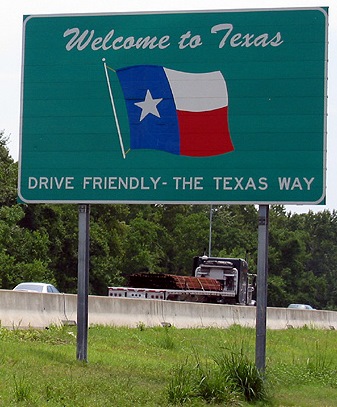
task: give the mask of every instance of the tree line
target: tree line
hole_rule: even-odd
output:
[[[107,287],[111,285],[123,285],[128,274],[142,271],[191,275],[193,257],[204,253],[222,257],[241,257],[247,259],[250,271],[256,274],[258,230],[258,209],[253,205],[141,205],[96,205],[90,206],[90,262],[89,293],[96,295],[107,295]],[[0,131],[0,283],[2,289],[11,289],[21,281],[42,281],[54,283],[62,292],[77,293],[78,205],[24,204],[17,202],[17,184],[18,166],[9,153],[6,136]],[[319,309],[337,310],[337,212],[325,210],[317,213],[295,214],[286,211],[283,205],[271,205],[269,216],[268,299],[268,306],[286,306],[291,302],[308,303]]]

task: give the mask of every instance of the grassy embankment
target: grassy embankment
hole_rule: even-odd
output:
[[[76,327],[51,328],[47,330],[7,330],[0,327],[0,406],[67,406],[71,407],[102,406],[132,407],[137,406],[167,406],[171,405],[198,406],[214,405],[249,406],[247,399],[253,399],[257,391],[264,400],[255,402],[256,406],[330,407],[337,406],[337,332],[308,329],[292,329],[285,331],[267,331],[267,369],[262,388],[254,369],[255,331],[237,326],[227,329],[203,329],[147,328],[142,325],[135,329],[103,327],[91,327],[89,331],[88,363],[76,361]]]

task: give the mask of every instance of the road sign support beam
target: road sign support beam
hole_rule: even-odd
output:
[[[266,330],[267,308],[267,286],[268,264],[268,234],[269,212],[269,205],[259,205],[259,212],[258,235],[258,249],[257,272],[257,298],[256,321],[256,366],[263,374],[265,370],[266,348]]]
[[[78,208],[78,284],[77,307],[77,360],[83,361],[87,361],[88,324],[88,297],[89,275],[89,227],[90,205],[86,204],[80,204]]]

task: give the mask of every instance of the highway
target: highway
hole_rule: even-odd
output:
[[[154,300],[104,297],[105,296],[89,296],[89,325],[102,325],[135,327],[141,324],[148,326],[174,326],[179,328],[215,327],[226,328],[234,324],[255,328],[256,307],[248,306],[238,306]],[[77,320],[77,295],[71,294],[46,294],[27,292],[20,292],[8,290],[0,290],[0,319],[2,327],[11,328],[45,328],[53,324],[58,325],[66,324],[75,325]],[[269,307],[267,311],[267,329],[286,329],[306,326],[310,328],[325,329],[337,329],[337,311],[301,310]]]

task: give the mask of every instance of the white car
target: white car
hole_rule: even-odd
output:
[[[291,304],[287,307],[289,308],[294,309],[311,310],[313,310],[315,309],[311,306],[307,304]]]
[[[29,282],[25,282],[17,285],[13,290],[16,291],[37,292],[44,293],[60,293],[59,291],[54,285],[45,283]]]

